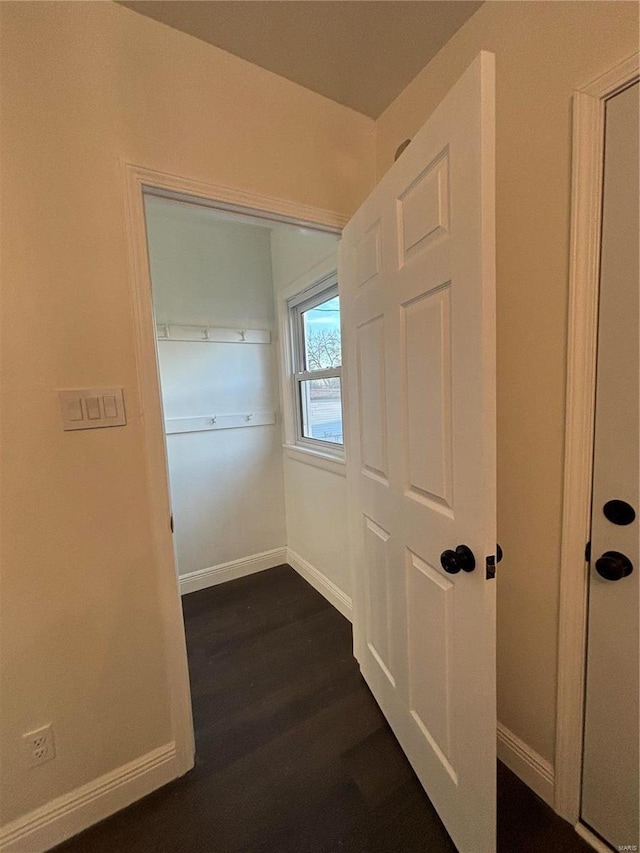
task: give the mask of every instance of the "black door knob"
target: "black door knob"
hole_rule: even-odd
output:
[[[633,565],[627,556],[619,552],[613,551],[607,551],[596,561],[595,566],[597,572],[604,578],[611,581],[617,581],[631,574],[633,570]]]
[[[625,526],[630,524],[635,520],[636,514],[632,506],[628,503],[622,500],[614,499],[606,502],[603,507],[603,513],[608,520],[617,525]]]
[[[450,574],[455,574],[461,571],[470,572],[474,570],[476,565],[475,558],[472,551],[465,545],[458,545],[455,550],[445,550],[441,555],[440,559],[443,570]]]

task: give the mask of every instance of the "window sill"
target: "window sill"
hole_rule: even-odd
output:
[[[284,444],[283,449],[286,457],[292,460],[306,464],[322,469],[343,477],[346,477],[346,463],[344,456],[340,456],[296,445]]]

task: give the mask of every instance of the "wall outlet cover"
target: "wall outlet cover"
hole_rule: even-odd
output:
[[[48,725],[24,734],[22,737],[24,751],[27,763],[29,767],[34,767],[55,758],[55,748],[52,725]]]

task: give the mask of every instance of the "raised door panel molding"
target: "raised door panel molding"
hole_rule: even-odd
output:
[[[389,563],[388,545],[390,534],[371,519],[364,515],[365,556],[367,567],[365,582],[366,610],[366,635],[368,646],[373,656],[391,685],[395,687],[395,680],[390,668],[390,631],[388,607]]]
[[[360,325],[356,330],[357,344],[357,381],[359,396],[361,434],[360,439],[362,468],[364,473],[386,484],[388,475],[386,412],[384,321],[382,316],[377,316]]]
[[[454,745],[451,738],[451,651],[449,639],[452,627],[454,583],[439,570],[430,565],[414,553],[407,551],[407,613],[409,641],[409,701],[411,714],[436,756],[455,784],[457,784],[457,774],[455,770]]]
[[[439,154],[399,197],[397,202],[398,256],[399,267],[403,266],[413,254],[429,245],[436,237],[446,234],[449,230],[449,161],[448,150]]]
[[[359,287],[374,281],[382,270],[381,223],[378,219],[365,233],[355,247],[356,263],[356,282]]]
[[[404,421],[406,458],[406,495],[450,515],[453,510],[452,404],[451,369],[451,284],[447,283],[412,300],[402,308],[402,322],[404,337],[405,375]]]

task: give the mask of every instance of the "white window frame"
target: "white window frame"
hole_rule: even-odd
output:
[[[344,461],[344,440],[340,443],[307,437],[303,433],[302,408],[301,404],[302,382],[316,379],[339,378],[341,391],[341,416],[344,424],[344,393],[342,377],[342,366],[321,370],[306,370],[304,360],[305,354],[303,313],[339,295],[337,271],[335,271],[312,285],[290,297],[287,301],[287,309],[291,349],[291,386],[292,390],[294,439],[295,446]]]

